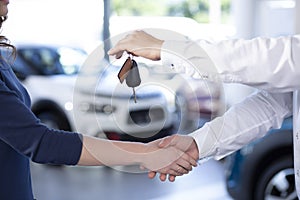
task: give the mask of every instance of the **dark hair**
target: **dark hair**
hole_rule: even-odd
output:
[[[16,56],[16,50],[15,46],[11,45],[9,40],[4,36],[0,35],[0,48],[5,47],[3,48],[7,48],[11,50],[11,55],[14,59]],[[7,19],[7,16],[1,16],[0,19],[0,30],[2,27],[3,22]]]

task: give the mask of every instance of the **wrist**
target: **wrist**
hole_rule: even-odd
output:
[[[157,39],[156,47],[156,51],[155,60],[161,60],[161,52],[162,46],[164,42],[164,40],[161,40]]]
[[[192,145],[191,143],[191,148],[194,149],[194,153],[193,158],[196,160],[200,159],[199,158],[199,150],[196,142],[194,138],[193,137]]]
[[[151,155],[153,155],[152,153],[156,151],[158,148],[153,145],[152,145],[149,143],[145,144],[142,144],[141,146],[141,150],[139,156],[137,156],[137,161],[140,165],[144,166],[148,166],[147,165],[151,159]]]

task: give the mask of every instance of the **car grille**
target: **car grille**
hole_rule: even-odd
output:
[[[151,121],[152,123],[154,122],[163,120],[165,117],[164,109],[156,107],[158,108],[143,109],[145,110],[130,111],[128,120],[128,124],[132,124],[145,125],[149,124]]]

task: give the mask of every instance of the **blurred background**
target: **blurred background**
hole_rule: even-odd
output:
[[[204,39],[216,41],[237,38],[251,39],[257,36],[282,36],[294,34],[296,30],[296,10],[300,11],[296,0],[162,0],[158,1],[146,0],[84,0],[10,0],[8,19],[3,26],[2,34],[8,37],[13,44],[17,46],[18,54],[14,67],[14,71],[30,93],[32,100],[32,110],[43,122],[54,128],[75,131],[111,140],[120,140],[146,142],[176,133],[187,134],[201,127],[205,123],[222,114],[232,105],[241,101],[255,90],[238,84],[223,84],[204,81],[182,74],[175,73],[158,62],[152,62],[137,58],[142,81],[141,86],[137,87],[137,104],[133,100],[132,89],[118,82],[117,74],[124,60],[118,61],[109,59],[105,53],[111,46],[113,41],[130,31],[138,29],[165,29],[172,32],[176,36],[195,40]],[[195,169],[188,175],[178,178],[175,183],[161,183],[158,179],[148,180],[147,174],[136,169],[136,166],[110,168],[106,167],[77,167],[38,165],[32,162],[32,175],[35,198],[45,200],[86,199],[90,200],[99,199],[115,200],[124,199],[155,199],[164,200],[185,199],[189,200],[210,199],[296,199],[293,179],[291,141],[292,122],[288,119],[280,130],[271,130],[267,137],[248,146],[220,161],[211,160]],[[97,49],[101,51],[95,65],[88,61]],[[269,167],[268,162],[277,167]]]

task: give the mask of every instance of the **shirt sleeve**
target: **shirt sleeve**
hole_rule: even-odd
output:
[[[162,46],[161,57],[163,63],[181,72],[189,73],[191,75],[199,74],[203,78],[207,78],[213,80],[218,80],[229,83],[240,83],[244,84],[272,92],[289,92],[300,88],[300,83],[298,80],[300,76],[300,57],[298,56],[300,52],[300,35],[289,36],[274,38],[262,38],[260,37],[249,40],[238,39],[236,40],[226,40],[216,43],[209,42],[204,40],[198,41],[165,41]]]
[[[6,87],[7,86],[0,80],[0,99],[1,111],[0,118],[0,139],[20,153],[30,158],[35,162],[42,163],[63,164],[72,165],[77,164],[81,154],[82,146],[82,141],[80,135],[76,133],[56,130],[48,128],[39,121],[27,106],[23,103],[15,92]]]
[[[190,134],[196,141],[200,153],[199,158],[204,159],[213,157],[216,159],[220,159],[237,150],[249,143],[264,136],[271,128],[279,128],[286,117],[291,116],[292,112],[292,93],[280,93],[276,94],[268,93],[264,91],[261,91],[248,97],[243,101],[231,107],[223,116],[216,118],[210,122],[206,123],[202,128],[197,130]]]

